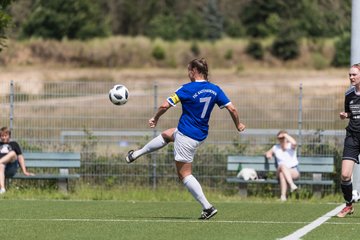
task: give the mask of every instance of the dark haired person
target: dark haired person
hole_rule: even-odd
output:
[[[342,159],[341,176],[341,187],[345,201],[346,205],[337,216],[341,218],[345,217],[347,215],[351,215],[354,211],[352,195],[353,188],[352,183],[352,176],[355,163],[359,164],[359,160],[358,157],[360,153],[360,63],[351,66],[349,70],[349,78],[351,86],[345,93],[344,112],[340,112],[339,116],[341,120],[348,118],[349,120],[348,126],[346,128],[346,136],[344,142],[344,146]]]
[[[240,122],[237,110],[220,87],[208,81],[208,66],[206,61],[204,58],[192,60],[188,65],[188,75],[190,83],[185,84],[163,102],[154,116],[148,121],[151,128],[155,128],[160,118],[168,109],[181,102],[182,108],[182,114],[180,118],[176,129],[168,129],[147,144],[148,146],[139,154],[134,150],[129,151],[126,161],[129,163],[133,161],[141,155],[158,149],[164,146],[169,142],[174,141],[174,150],[176,170],[179,178],[192,195],[202,206],[203,210],[199,219],[209,219],[217,213],[217,209],[211,204],[208,201],[204,194],[201,186],[197,179],[192,175],[192,163],[196,150],[203,142],[207,138],[209,126],[208,124],[212,110],[215,104],[222,108],[226,108],[229,112],[235,125],[236,129],[240,132],[245,129],[245,125]]]
[[[19,164],[25,176],[34,175],[26,170],[25,161],[24,157],[23,157],[21,149],[19,145],[16,141],[10,141],[11,135],[11,130],[6,127],[2,127],[0,130],[0,194],[4,194],[6,192],[5,183],[5,177],[11,177],[15,175],[17,171]]]

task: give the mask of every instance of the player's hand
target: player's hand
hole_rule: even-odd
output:
[[[155,128],[157,124],[157,122],[154,118],[150,118],[152,119],[149,119],[149,125],[151,128]]]
[[[244,124],[240,123],[239,124],[237,127],[238,131],[241,132],[245,130],[246,126]]]
[[[347,118],[348,116],[349,115],[345,112],[340,112],[339,117],[340,115],[340,119],[342,119],[342,120]]]

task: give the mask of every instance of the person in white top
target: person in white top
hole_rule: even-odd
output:
[[[272,148],[265,153],[266,158],[271,159],[274,155],[277,166],[277,176],[279,180],[280,184],[280,189],[281,193],[280,200],[285,201],[287,200],[287,192],[288,186],[289,184],[291,193],[299,188],[294,184],[294,180],[298,179],[300,177],[300,173],[298,167],[299,162],[298,162],[296,149],[297,147],[297,143],[295,139],[288,134],[286,130],[281,130],[277,135],[277,139],[279,140],[279,144],[274,145]]]

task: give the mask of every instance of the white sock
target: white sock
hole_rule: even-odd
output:
[[[211,207],[212,206],[208,201],[205,196],[202,190],[202,188],[200,184],[197,180],[193,175],[187,175],[182,181],[185,186],[197,201],[201,204],[203,209],[207,209]]]
[[[132,157],[136,159],[137,158],[145,154],[150,153],[159,149],[160,149],[168,144],[164,139],[161,134],[160,135],[154,138],[149,142],[142,148],[133,152]]]

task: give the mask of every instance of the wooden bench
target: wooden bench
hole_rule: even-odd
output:
[[[59,190],[64,191],[68,191],[69,179],[77,179],[81,176],[75,173],[71,173],[70,169],[80,168],[80,153],[68,152],[24,152],[25,164],[29,172],[35,173],[35,176],[25,176],[19,168],[18,171],[11,179],[23,179],[46,180],[50,180],[52,179],[57,180],[58,184]]]
[[[231,172],[231,176],[227,178],[227,182],[232,183],[239,183],[239,193],[243,196],[247,196],[247,188],[249,183],[268,184],[279,184],[278,179],[276,179],[276,168],[274,159],[269,161],[265,156],[228,156],[227,161],[227,170]],[[330,180],[330,176],[334,171],[334,157],[299,157],[299,169],[301,174],[300,178],[294,182],[298,185],[312,185],[314,195],[321,196],[322,186],[332,186],[335,181]],[[239,171],[245,168],[253,168],[260,176],[269,175],[272,171],[274,178],[271,179],[267,178],[255,180],[250,180],[246,181],[236,176]]]

